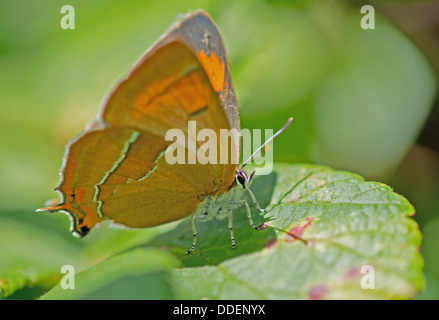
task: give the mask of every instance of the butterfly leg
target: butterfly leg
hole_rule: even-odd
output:
[[[230,232],[231,239],[232,243],[232,247],[234,250],[235,246],[235,241],[233,229],[233,219],[232,210],[230,209],[228,209],[228,225]]]
[[[194,250],[196,244],[196,240],[197,232],[195,226],[195,220],[194,222],[195,217],[193,214],[191,217],[191,222],[193,234],[193,242],[191,248],[186,253],[187,255],[192,253]]]
[[[251,227],[256,230],[259,231],[259,228],[255,226],[252,218],[251,213],[250,207],[247,201],[246,200],[242,200],[242,204],[244,204],[246,208],[247,213],[247,217],[249,221]]]
[[[261,213],[265,213],[266,211],[265,209],[261,209],[254,195],[251,191],[251,190],[247,188],[247,190],[249,193],[251,198],[254,205]]]

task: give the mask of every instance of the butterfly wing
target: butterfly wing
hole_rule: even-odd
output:
[[[236,99],[228,60],[226,53],[224,44],[218,29],[210,17],[204,11],[199,10],[188,18],[183,20],[170,32],[169,36],[164,38],[159,42],[167,42],[172,38],[179,39],[191,48],[191,49],[197,56],[207,74],[214,89],[217,92],[232,129],[240,130],[240,122]],[[239,159],[239,144],[237,144],[237,156]]]
[[[140,60],[134,67],[129,76],[116,87],[101,112],[101,117],[106,122],[118,126],[131,125],[134,120],[129,113],[125,112],[125,108],[131,108],[137,115],[145,105],[158,93],[163,92],[176,78],[180,78],[183,73],[190,73],[190,62],[185,60],[186,56],[166,55],[169,60],[160,55],[160,51],[166,51],[169,46],[176,45],[171,43],[178,43],[183,44],[189,48],[191,54],[195,54],[197,58],[196,64],[201,64],[208,78],[213,89],[217,94],[223,111],[226,115],[230,128],[240,131],[240,125],[238,109],[228,61],[222,39],[218,29],[210,17],[204,11],[200,10],[179,22],[154,45]],[[137,125],[150,128],[152,120],[149,113],[147,119],[138,117]],[[234,152],[235,156],[239,160],[240,152],[240,144],[236,143]],[[191,108],[194,113],[204,107],[196,103]],[[121,113],[126,114],[129,119],[121,117]],[[158,118],[163,119],[160,112]]]
[[[84,235],[95,225],[106,218],[131,227],[147,227],[179,219],[192,213],[205,196],[220,193],[231,187],[237,164],[168,164],[165,154],[171,142],[164,139],[167,130],[176,128],[188,135],[188,120],[196,121],[197,130],[208,128],[214,130],[218,138],[221,129],[239,129],[239,120],[228,63],[218,30],[208,16],[202,12],[197,12],[183,20],[150,49],[135,66],[126,79],[119,84],[106,102],[96,123],[69,144],[65,154],[60,183],[56,190],[61,194],[62,199],[59,204],[41,209],[48,211],[65,211],[72,219],[72,232],[79,236]],[[229,154],[239,154],[239,143],[233,140],[228,149]],[[217,151],[221,146],[217,140]],[[194,151],[186,149],[187,154]]]

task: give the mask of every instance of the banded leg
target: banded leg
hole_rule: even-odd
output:
[[[191,248],[186,253],[187,255],[192,253],[194,250],[196,244],[196,240],[197,232],[195,226],[195,217],[193,214],[191,217],[191,222],[193,234],[193,242]]]
[[[251,198],[254,205],[261,213],[265,213],[266,211],[265,209],[261,209],[254,195],[251,191],[252,190],[248,189],[247,190],[249,193]]]
[[[259,231],[259,228],[255,226],[252,218],[251,213],[250,207],[247,201],[246,200],[242,200],[242,203],[245,205],[247,213],[247,217],[249,221],[251,227],[256,230]]]
[[[230,209],[228,209],[228,225],[230,232],[231,239],[232,243],[232,248],[235,249],[235,241],[233,229],[233,219],[232,210]]]

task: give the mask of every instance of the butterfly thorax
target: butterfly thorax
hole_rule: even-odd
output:
[[[223,219],[229,215],[230,211],[242,205],[242,201],[247,188],[250,187],[253,175],[248,176],[245,172],[238,168],[235,175],[235,181],[232,187],[228,190],[217,195],[207,195],[197,207],[193,215],[197,218],[203,220],[210,220],[214,218]]]

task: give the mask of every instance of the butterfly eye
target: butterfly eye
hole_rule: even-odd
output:
[[[239,175],[237,177],[238,182],[242,185],[244,186],[246,182],[245,178],[243,176]]]
[[[248,181],[248,178],[245,172],[243,171],[237,171],[235,176],[237,181],[241,186],[245,188],[246,185]]]

